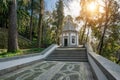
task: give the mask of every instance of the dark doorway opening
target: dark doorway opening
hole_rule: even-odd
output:
[[[68,46],[68,40],[66,39],[64,39],[64,46]]]

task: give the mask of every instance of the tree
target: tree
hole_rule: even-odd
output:
[[[80,15],[76,18],[77,21],[82,21],[85,24],[83,25],[83,30],[81,35],[81,40],[80,40],[80,43],[83,43],[83,40],[85,36],[86,29],[88,28],[88,24],[90,24],[92,20],[93,21],[94,19],[93,19],[93,16],[97,16],[95,15],[97,13],[97,8],[96,7],[94,11],[91,11],[89,10],[89,6],[91,3],[94,2],[95,0],[82,0],[80,1],[80,6],[81,6]],[[89,27],[90,27],[90,26]],[[89,31],[89,30],[88,30]],[[86,38],[87,38],[87,37]],[[87,39],[86,40],[87,40]]]
[[[87,27],[91,27],[93,33],[94,31],[96,36],[97,35],[99,37],[97,37],[99,41],[98,48],[98,53],[100,54],[102,53],[102,49],[104,46],[104,42],[105,42],[104,40],[106,35],[109,35],[107,34],[106,34],[109,29],[109,25],[110,26],[116,22],[116,19],[115,19],[118,14],[118,5],[116,1],[112,0],[102,0],[102,5],[100,1],[94,0],[81,0],[81,7],[80,16],[76,19],[84,21],[85,24],[84,27],[81,42],[83,39],[83,38],[85,31]],[[92,12],[89,8],[90,3],[94,3],[95,6],[96,4],[96,6],[95,10],[92,10]],[[96,30],[98,31],[95,31]]]
[[[62,32],[63,25],[64,19],[64,8],[63,1],[61,0],[59,0],[57,6],[57,24],[56,37],[56,43],[59,44],[60,40],[60,35]]]
[[[31,0],[31,10],[30,23],[30,40],[32,40],[32,35],[33,29],[32,31],[33,23],[33,0]]]
[[[21,35],[25,37],[26,38],[30,39],[30,26],[29,28],[30,24],[29,21],[30,23],[31,12],[30,14],[31,9],[31,6],[29,5],[31,5],[29,0],[18,0],[17,3],[17,16],[18,28],[17,26],[19,35]]]
[[[42,34],[42,24],[43,20],[44,8],[44,0],[40,0],[40,10],[39,17],[38,30],[38,47],[41,47]]]
[[[104,10],[105,12],[104,19],[105,17],[104,22],[104,26],[101,38],[98,46],[98,51],[99,49],[98,53],[101,54],[102,54],[102,51],[104,43],[104,39],[106,34],[106,30],[109,28],[107,27],[111,25],[116,21],[112,21],[115,20],[116,16],[117,14],[118,16],[118,8],[119,10],[117,2],[113,0],[106,0],[102,2],[104,2]]]
[[[9,5],[7,0],[0,0],[0,27],[4,27],[4,28],[8,27],[8,5]]]
[[[17,17],[16,8],[17,10],[16,5],[16,0],[11,0],[10,3],[9,8],[9,12],[10,16],[9,17],[9,21],[8,34],[8,52],[13,52],[18,50],[18,40],[17,35],[18,37],[17,30]]]

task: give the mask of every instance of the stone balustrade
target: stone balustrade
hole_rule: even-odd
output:
[[[53,50],[57,48],[55,47],[59,47],[55,44],[51,45],[51,46],[47,48],[43,51],[40,53],[33,54],[29,55],[21,56],[19,58],[19,56],[11,58],[0,59],[1,60],[0,63],[0,75],[3,75],[10,72],[18,69],[32,64],[36,62],[41,62],[39,61],[45,58],[45,57],[49,55],[52,51],[55,51]]]
[[[94,52],[93,51],[93,50],[90,44],[86,44],[87,51],[88,55],[88,60],[96,76],[98,80],[120,80],[120,65],[116,64],[117,63],[112,62],[109,60],[99,55]]]

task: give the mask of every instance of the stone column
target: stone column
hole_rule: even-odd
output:
[[[79,47],[79,34],[77,32],[77,44]]]
[[[76,34],[75,41],[76,39],[75,43],[76,41],[76,47],[77,45],[77,32]]]
[[[69,31],[69,47],[71,44],[71,38],[70,40],[71,36],[71,33]]]
[[[62,48],[64,46],[64,42],[63,31],[62,34],[62,40],[61,38],[62,42],[61,41],[62,45],[61,44]]]

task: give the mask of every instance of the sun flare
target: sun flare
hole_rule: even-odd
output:
[[[89,11],[94,12],[96,10],[96,6],[95,2],[90,2],[92,3],[89,3],[87,8]]]

